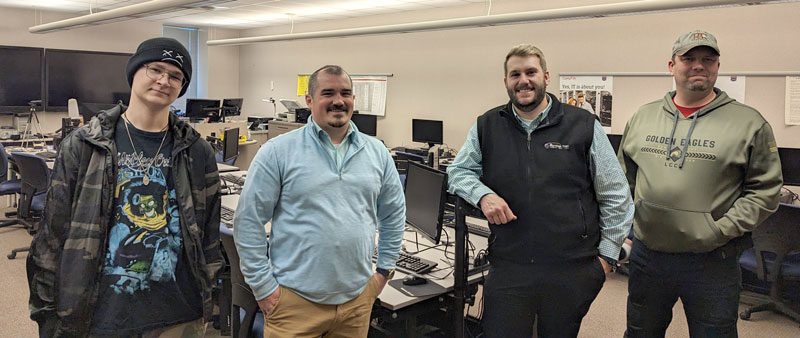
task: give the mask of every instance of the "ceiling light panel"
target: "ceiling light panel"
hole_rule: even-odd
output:
[[[72,12],[82,10],[88,8],[88,5],[79,1],[59,0],[4,0],[0,2],[0,6],[20,8],[35,9],[49,10],[65,12]]]
[[[196,26],[214,26],[221,21],[215,18],[219,13],[237,13],[232,18],[242,20],[256,20],[245,23],[240,27],[232,26],[230,20],[225,21],[225,27],[240,28],[252,28],[252,22],[262,22],[263,26],[284,25],[291,23],[285,13],[296,13],[294,23],[330,20],[409,11],[484,3],[488,0],[241,0],[237,1],[223,0],[202,1],[190,6],[215,6],[219,8],[204,10],[200,12],[186,12],[187,5],[173,6],[167,9],[132,15],[150,21],[162,20],[164,24],[190,24]],[[0,0],[0,8],[5,6],[57,11],[78,14],[88,14],[91,6],[92,13],[96,14],[111,10],[149,2],[168,2],[174,0]],[[248,15],[241,14],[242,10],[248,11]],[[180,14],[171,15],[176,12]]]

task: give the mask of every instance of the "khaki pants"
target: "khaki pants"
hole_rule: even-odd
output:
[[[298,295],[287,288],[280,287],[280,296],[277,304],[273,310],[265,316],[264,338],[303,337],[319,337],[323,336],[327,338],[342,337],[367,337],[372,306],[378,295],[378,283],[374,277],[369,279],[368,285],[360,295],[352,300],[340,305],[330,305],[313,303]]]

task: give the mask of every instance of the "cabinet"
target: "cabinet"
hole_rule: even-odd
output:
[[[272,120],[269,123],[268,134],[268,138],[270,139],[293,130],[294,130],[302,127],[306,125],[301,123],[278,121]]]

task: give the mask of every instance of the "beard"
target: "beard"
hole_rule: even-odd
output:
[[[687,83],[687,88],[691,91],[699,91],[703,92],[708,90],[714,86],[714,84],[709,81],[704,81],[700,82],[692,82],[688,84]]]
[[[513,105],[518,109],[524,112],[531,112],[543,102],[546,92],[546,86],[535,86],[533,89],[534,93],[534,97],[530,103],[525,104],[521,103],[515,94],[516,92],[516,88],[507,88],[507,92]]]
[[[344,127],[347,123],[347,121],[344,121],[340,122],[328,122],[328,126],[335,128],[340,128]]]
[[[347,107],[342,105],[333,105],[327,108],[328,113],[333,112],[339,112],[345,115],[346,117],[349,113],[349,111]],[[341,128],[348,124],[348,121],[349,120],[345,119],[341,121],[329,121],[327,122],[328,126],[332,127],[333,128]]]
[[[688,81],[685,86],[687,90],[694,91],[704,92],[714,88],[716,78],[708,77],[702,81]]]

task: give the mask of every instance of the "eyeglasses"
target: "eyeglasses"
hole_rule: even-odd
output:
[[[185,84],[185,79],[183,76],[175,75],[171,73],[160,67],[155,66],[148,64],[145,65],[146,71],[146,75],[151,79],[156,81],[160,79],[165,75],[167,75],[170,86],[178,88],[182,88]]]

